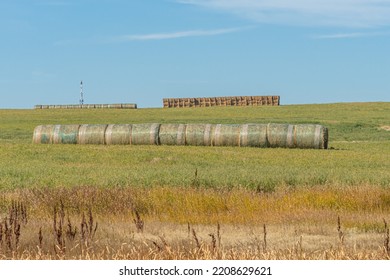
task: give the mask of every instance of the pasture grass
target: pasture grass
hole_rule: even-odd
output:
[[[116,186],[139,187],[171,186],[180,187],[198,186],[208,188],[227,188],[244,187],[267,192],[281,186],[344,185],[349,186],[370,184],[387,187],[390,182],[390,162],[388,158],[390,151],[390,141],[386,142],[360,142],[354,143],[334,142],[338,149],[331,150],[268,149],[225,147],[152,146],[44,145],[3,143],[0,147],[0,189],[9,188],[23,188],[44,186],[53,187],[93,186],[110,187]]]

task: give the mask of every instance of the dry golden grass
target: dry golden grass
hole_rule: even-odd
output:
[[[321,186],[308,188],[302,187],[278,189],[275,193],[263,193],[244,189],[220,190],[215,189],[162,187],[150,188],[99,188],[95,187],[22,189],[3,192],[0,198],[0,259],[390,259],[388,220],[390,222],[390,190],[381,187],[365,186],[355,187]]]

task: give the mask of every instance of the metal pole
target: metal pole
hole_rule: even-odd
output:
[[[83,89],[83,83],[81,80],[80,85],[80,105],[83,105],[84,104]]]

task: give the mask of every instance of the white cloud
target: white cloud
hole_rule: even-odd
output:
[[[354,32],[352,33],[338,33],[332,34],[316,35],[311,37],[314,39],[342,39],[353,38],[372,37],[383,36],[387,36],[390,34],[386,32]]]
[[[369,35],[364,33],[360,33],[356,32],[357,33],[338,33],[334,34],[318,35],[312,37],[315,39],[337,39],[352,38],[356,38],[369,36]]]
[[[378,27],[390,25],[390,0],[176,0],[178,3],[195,5],[214,10],[231,13],[257,22],[283,24],[324,26],[347,27]]]
[[[125,35],[115,38],[116,41],[137,41],[158,40],[162,40],[189,37],[213,36],[219,35],[236,32],[249,28],[247,27],[243,28],[227,28],[223,29],[205,30],[195,30],[165,33],[140,34],[134,35]]]
[[[66,46],[78,44],[97,44],[118,43],[132,41],[144,41],[163,40],[183,38],[190,37],[197,37],[214,36],[231,33],[238,32],[252,28],[254,28],[250,26],[245,27],[233,28],[216,29],[206,30],[194,30],[174,32],[164,33],[137,34],[125,35],[113,37],[109,37],[97,39],[89,39],[80,41],[72,40],[60,40],[53,43],[53,46]]]

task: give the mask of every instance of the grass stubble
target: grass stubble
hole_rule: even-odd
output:
[[[357,187],[320,186],[307,188],[281,189],[268,193],[245,189],[220,190],[197,187],[191,188],[106,188],[92,187],[33,189],[14,190],[2,194],[0,208],[0,259],[138,259],[246,259],[390,259],[389,232],[390,192],[384,187],[361,186]]]

